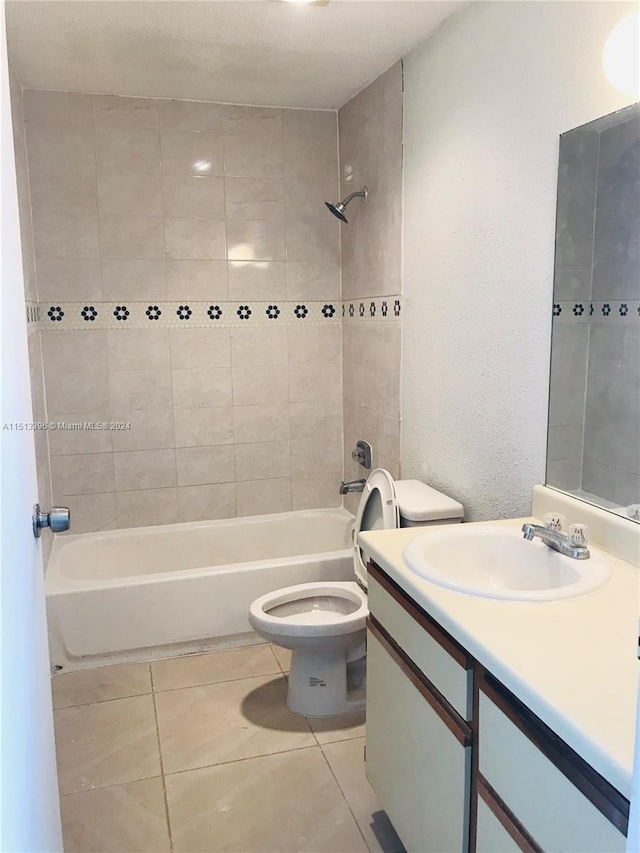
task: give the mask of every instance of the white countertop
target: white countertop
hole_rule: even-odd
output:
[[[410,540],[443,527],[362,532],[358,541],[377,564],[468,651],[623,795],[630,799],[634,744],[638,666],[638,568],[590,545],[593,552],[602,554],[611,566],[611,577],[601,588],[580,597],[548,602],[524,602],[490,599],[465,594],[442,588],[415,575],[402,560],[402,550]],[[534,518],[478,523],[518,527]]]

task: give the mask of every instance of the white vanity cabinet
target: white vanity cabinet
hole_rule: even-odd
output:
[[[421,612],[399,596],[385,578],[373,570],[369,580],[369,609],[367,660],[367,775],[407,850],[428,853],[469,850],[469,805],[471,786],[471,729],[467,721],[469,702],[469,671],[466,656]]]
[[[366,773],[408,853],[512,853],[519,850],[531,853],[624,853],[629,802],[483,667],[375,565],[369,565],[369,589]]]

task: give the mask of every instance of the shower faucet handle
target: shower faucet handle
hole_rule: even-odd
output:
[[[372,449],[370,444],[366,441],[362,440],[357,440],[355,450],[352,451],[352,459],[367,469],[371,469],[372,465]]]

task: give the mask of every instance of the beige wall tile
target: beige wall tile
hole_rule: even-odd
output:
[[[37,258],[50,258],[54,259],[75,258],[97,258],[101,255],[98,234],[98,216],[66,214],[60,214],[40,215],[34,214],[33,222],[35,253]]]
[[[292,491],[292,510],[302,510],[340,506],[342,501],[339,490],[341,476],[339,472],[331,474],[315,474],[309,477],[293,476],[291,481]]]
[[[62,124],[26,123],[25,127],[29,168],[30,175],[55,174],[76,174],[93,175],[95,170],[94,143],[93,128]]]
[[[211,408],[223,406],[230,406],[232,402],[231,371],[227,368],[192,368],[172,370],[173,392],[173,404],[175,409]]]
[[[110,492],[114,491],[114,478],[113,457],[111,453],[71,455],[51,457],[51,466],[52,487],[54,494],[79,495],[86,494]]]
[[[69,793],[123,783],[156,776],[161,774],[152,696],[139,696],[62,709],[55,713],[56,737],[59,752],[58,775],[61,794]]]
[[[403,60],[398,60],[382,75],[383,93],[383,99],[385,103],[389,101],[402,96],[403,92]]]
[[[61,811],[65,853],[84,853],[95,850],[152,850],[156,853],[169,853],[170,847],[162,780],[156,778],[62,796]]]
[[[282,221],[250,220],[227,220],[227,240],[229,261],[283,261],[285,257],[284,225]]]
[[[165,488],[118,492],[116,496],[118,527],[123,528],[146,526],[175,523],[178,519],[177,508],[177,490],[173,488]]]
[[[241,444],[252,443],[267,440],[276,436],[285,440],[289,435],[289,411],[287,405],[262,405],[234,406],[233,412],[235,444]]]
[[[110,371],[127,370],[133,366],[140,370],[157,370],[164,371],[170,369],[171,361],[168,329],[155,329],[149,330],[130,329],[126,330],[110,330],[106,332],[106,336],[109,366]]]
[[[223,219],[225,215],[225,187],[223,178],[200,175],[171,175],[165,174],[162,179],[164,208],[165,215],[172,217],[206,217]]]
[[[38,259],[37,264],[37,278],[38,298],[42,301],[79,301],[87,299],[100,301],[102,297],[102,285],[100,261],[96,259]]]
[[[215,408],[175,409],[175,444],[177,448],[234,444],[233,413],[232,407],[217,407]]]
[[[189,486],[178,488],[178,521],[185,522],[191,522],[236,517],[236,483],[223,483],[221,484]]]
[[[291,402],[302,402],[319,401],[340,399],[342,395],[342,371],[339,361],[324,366],[323,370],[319,371],[317,365],[310,364],[290,363],[289,368],[289,392]]]
[[[41,333],[42,350],[45,372],[49,374],[71,372],[88,372],[103,371],[107,369],[106,332],[98,330],[88,333],[83,330],[70,330],[50,331],[45,329]]]
[[[340,267],[339,258],[331,261],[288,261],[286,266],[287,272],[287,300],[307,300],[340,299]]]
[[[291,326],[287,327],[289,358],[290,362],[313,364],[325,364],[329,362],[339,361],[341,357],[342,341],[342,331],[340,326],[336,325],[326,326],[327,327],[313,326],[305,328],[301,326]]]
[[[342,468],[342,435],[338,423],[329,435],[323,436],[321,441],[317,438],[291,439],[291,471],[293,476],[304,476],[315,474],[339,473]]]
[[[222,130],[222,105],[213,103],[175,100],[158,100],[160,122],[161,128],[179,131],[202,131],[219,134]]]
[[[334,178],[338,170],[337,123],[335,111],[294,110],[288,109],[283,111],[285,172],[287,176],[307,176],[312,172],[318,176]]]
[[[344,105],[339,111],[339,122],[340,130],[347,130],[363,121],[373,114],[382,107],[384,100],[384,75],[381,75]]]
[[[70,511],[71,523],[69,534],[73,535],[88,532],[112,529],[116,526],[116,501],[114,492],[105,493],[73,495],[56,494],[52,496],[52,505],[68,507]],[[39,496],[42,504],[42,496],[39,491]]]
[[[96,181],[93,175],[80,172],[64,174],[41,173],[33,174],[30,180],[31,198],[33,210],[37,215],[58,214],[97,215]]]
[[[72,454],[80,454],[112,452],[112,431],[108,429],[61,429],[49,430],[49,452],[52,456],[62,456]],[[109,411],[105,410],[100,412],[65,414],[56,414],[56,422],[67,424],[85,424],[108,423],[112,420]]]
[[[167,292],[166,271],[166,261],[158,259],[137,260],[133,259],[102,260],[102,284],[105,301],[124,300],[138,301],[145,300],[158,300],[170,298]]]
[[[176,485],[176,456],[174,448],[137,451],[130,451],[114,453],[114,466],[116,491],[120,492],[129,490],[170,488]]]
[[[286,255],[288,261],[320,261],[331,263],[339,262],[340,252],[340,238],[339,223],[323,222],[291,221],[286,223]]]
[[[287,512],[292,509],[291,480],[287,478],[254,480],[237,483],[237,516],[249,516]]]
[[[93,120],[91,109],[91,95],[79,93],[47,91],[31,89],[24,89],[23,96],[24,120],[28,122],[51,122],[66,125],[80,124],[91,125]]]
[[[165,232],[166,253],[168,258],[197,260],[220,259],[226,259],[225,220],[182,218],[164,218]]]
[[[170,329],[172,367],[176,369],[185,368],[210,368],[229,367],[231,363],[230,334],[228,329],[212,329]]]
[[[224,105],[223,110],[224,154],[224,175],[254,177],[277,177],[283,174],[282,110],[269,108]]]
[[[151,694],[152,690],[151,684],[150,667],[147,662],[121,665],[107,666],[55,675],[52,680],[53,708],[57,709],[137,695]]]
[[[103,258],[128,259],[159,259],[165,257],[165,247],[163,221],[162,217],[107,215],[100,217],[100,243]]]
[[[177,448],[176,453],[178,481],[178,486],[200,485],[222,483],[235,481],[234,451],[232,446],[223,446],[205,447],[201,446],[193,448]]]
[[[156,410],[132,411],[113,411],[111,420],[130,424],[130,429],[112,431],[111,436],[114,451],[150,450],[157,448],[171,448],[175,446],[174,427],[174,412],[170,409],[158,409]]]
[[[285,202],[286,218],[296,220],[301,219],[335,221],[333,215],[326,206],[325,202],[337,203],[338,199],[339,187],[336,168],[333,175],[323,178],[305,176],[285,178]]]
[[[285,299],[287,294],[286,270],[288,266],[283,262],[276,262],[262,261],[258,262],[244,261],[230,261],[228,265],[229,287],[229,298],[234,300],[247,299],[254,299],[262,301],[269,299]]]
[[[225,181],[226,216],[230,218],[254,220],[271,219],[279,220],[284,218],[284,187],[282,179],[237,178],[227,177]]]
[[[287,337],[287,327],[275,328],[231,329],[231,357],[233,367],[250,367],[254,365],[269,366],[286,366],[288,362]]]
[[[273,368],[254,367],[250,368],[233,368],[232,372],[233,386],[233,406],[273,404],[275,405],[287,403],[289,398],[289,387],[287,371],[285,368]]]
[[[162,190],[160,175],[144,174],[98,174],[97,180],[99,212],[103,215],[115,214],[143,216],[163,216]]]
[[[109,387],[112,410],[117,411],[129,411],[167,408],[171,407],[172,394],[171,375],[169,371],[122,370],[124,371],[111,371],[109,375]]]
[[[167,283],[168,299],[178,299],[213,300],[226,301],[229,297],[227,279],[227,262],[223,260],[166,260]]]
[[[340,399],[334,398],[332,403],[324,402],[321,406],[316,402],[291,402],[289,408],[291,437],[296,439],[311,438],[329,434],[333,430],[342,430],[342,407]]]
[[[265,441],[253,444],[244,444],[235,447],[235,455],[236,478],[238,482],[243,481],[289,477],[291,472],[290,453],[290,447],[288,439],[278,441]]]
[[[95,130],[95,156],[96,168],[99,173],[111,173],[156,174],[160,172],[160,143],[159,134],[157,130],[121,127],[98,126]]]
[[[92,95],[92,110],[94,122],[98,124],[129,127],[155,128],[159,125],[157,101],[147,98],[124,97],[115,95]]]
[[[161,136],[162,173],[167,174],[206,175],[223,175],[223,170],[222,138],[216,133],[171,131],[162,129]]]
[[[109,406],[109,384],[107,372],[91,372],[79,373],[70,372],[57,374],[47,374],[46,379],[47,411],[49,416],[67,413],[80,413],[90,411],[105,411]]]

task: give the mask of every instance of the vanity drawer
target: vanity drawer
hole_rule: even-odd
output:
[[[472,659],[458,644],[394,584],[392,580],[374,564],[370,564],[368,575],[368,600],[370,612],[399,646],[464,720],[471,719]]]
[[[518,719],[518,708],[496,690],[492,683],[483,682],[480,689],[479,706],[479,771],[478,786],[492,790],[536,845],[529,848],[547,851],[575,851],[579,853],[621,853],[625,850],[624,800],[610,785],[576,756],[576,763],[569,754],[574,752],[529,711],[522,719]]]

